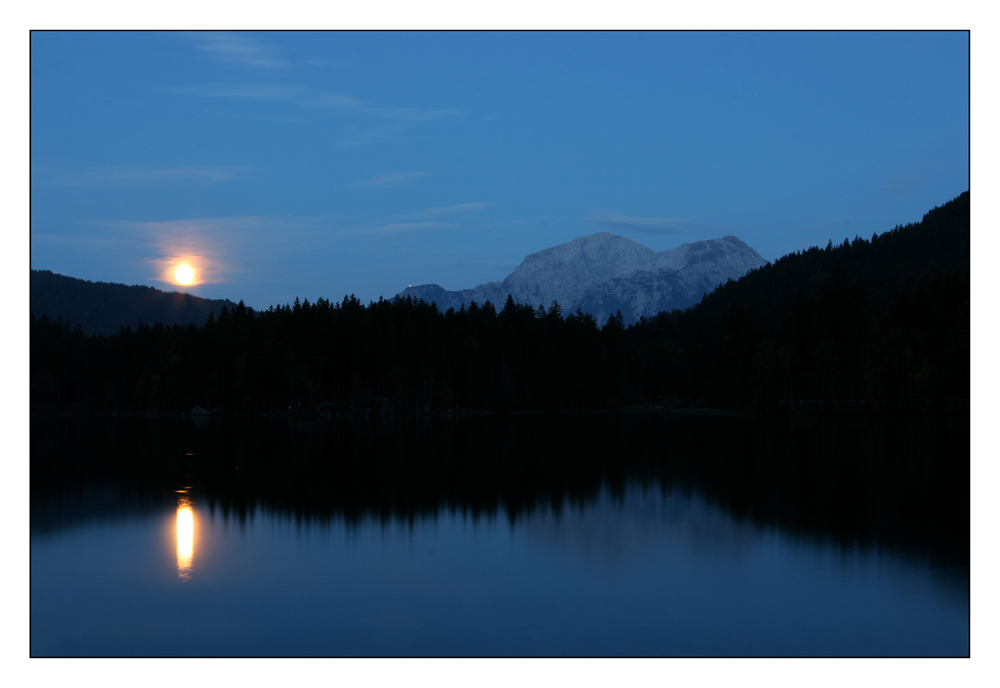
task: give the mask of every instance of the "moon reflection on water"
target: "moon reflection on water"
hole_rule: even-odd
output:
[[[190,499],[186,496],[181,496],[178,501],[176,517],[176,540],[178,576],[183,582],[190,579],[192,568],[194,545],[194,517]]]

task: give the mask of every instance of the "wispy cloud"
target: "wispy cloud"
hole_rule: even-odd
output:
[[[418,122],[429,122],[447,119],[454,119],[462,116],[462,111],[451,109],[423,110],[412,108],[395,108],[373,107],[369,109],[371,115],[379,118],[392,120]]]
[[[283,85],[204,85],[170,91],[213,97],[296,100],[300,105],[341,111],[349,111],[375,118],[406,122],[426,122],[462,116],[462,112],[451,109],[392,108],[368,103],[348,94],[312,91],[308,93],[302,87]],[[274,47],[257,39],[254,34],[222,32],[193,32],[186,35],[198,49],[215,61],[271,71],[290,66],[291,62],[283,57]],[[299,63],[330,68],[340,66],[335,61],[313,58],[298,61]]]
[[[292,100],[305,92],[301,86],[274,84],[248,84],[205,84],[182,87],[175,87],[164,89],[166,93],[197,96],[211,98],[232,98],[262,100]]]
[[[255,39],[249,35],[224,32],[195,32],[187,34],[199,49],[216,61],[255,68],[276,69],[286,67],[290,64],[272,47]]]
[[[584,220],[585,223],[599,225],[609,229],[655,235],[683,235],[716,233],[730,231],[725,227],[682,220],[663,218],[649,218],[633,217],[611,212],[599,211]]]
[[[349,186],[356,187],[367,187],[371,186],[378,187],[389,187],[403,184],[407,184],[418,178],[428,175],[429,173],[425,171],[416,172],[396,173],[384,175],[355,183]]]
[[[316,92],[299,85],[256,83],[241,83],[221,84],[217,83],[166,88],[162,91],[167,93],[212,98],[224,98],[287,101],[300,106],[348,114],[376,120],[404,123],[419,122],[429,122],[460,117],[464,114],[460,110],[448,109],[391,108],[371,104],[348,94],[340,93]]]
[[[369,232],[380,233],[397,233],[408,232],[416,230],[454,230],[460,227],[456,224],[426,221],[424,222],[410,222],[392,223],[374,226],[367,229]]]
[[[32,170],[33,182],[49,186],[105,187],[110,188],[153,185],[169,183],[190,183],[202,185],[216,184],[247,176],[249,170],[243,167],[231,166],[198,167],[194,166],[173,167],[113,166],[111,167],[91,167],[71,168],[39,167]]]
[[[209,98],[220,98],[281,102],[300,108],[323,111],[338,115],[345,120],[346,128],[335,141],[342,147],[353,147],[405,140],[408,129],[416,125],[461,118],[463,113],[455,109],[403,107],[389,107],[368,102],[347,93],[325,91],[289,82],[290,70],[278,70],[291,64],[276,50],[252,36],[241,34],[207,32],[189,34],[190,38],[200,50],[218,61],[256,68],[259,75],[263,70],[273,75],[282,74],[278,82],[209,83],[163,89],[167,93]],[[326,67],[340,66],[330,60],[308,59],[295,63]]]
[[[427,110],[415,108],[393,108],[375,105],[371,104],[347,94],[339,93],[318,93],[313,95],[302,97],[303,104],[319,108],[356,113],[374,118],[405,122],[411,121],[428,122],[443,119],[461,117],[461,111],[450,109],[441,109]]]
[[[443,207],[428,208],[402,217],[408,219],[421,220],[435,218],[449,217],[470,212],[482,210],[489,206],[489,203],[477,202],[479,203],[469,203]]]
[[[460,118],[463,113],[457,110],[444,109],[394,108],[374,105],[348,94],[340,93],[317,92],[299,85],[256,83],[239,83],[235,84],[204,84],[163,89],[168,93],[209,98],[225,98],[285,102],[292,106],[335,113],[347,121],[345,130],[336,142],[343,147],[352,147],[404,140],[407,129],[415,125]]]
[[[466,213],[483,209],[489,205],[488,203],[468,203],[459,205],[424,209],[411,214],[394,216],[343,228],[344,235],[362,236],[373,233],[392,234],[420,231],[452,231],[469,229],[474,226],[478,228],[479,224],[471,225],[456,218],[450,221],[443,220]]]
[[[311,236],[324,227],[328,220],[324,218],[316,218],[284,216],[235,216],[231,217],[203,218],[163,221],[131,222],[118,221],[95,223],[113,229],[121,229],[138,232],[156,242],[164,240],[185,242],[210,238],[218,244],[234,245],[246,240],[272,236],[282,243],[291,245],[300,239]]]
[[[181,258],[197,265],[203,283],[239,281],[247,276],[258,281],[272,263],[281,256],[315,250],[317,242],[326,243],[332,234],[321,218],[248,216],[243,217],[197,218],[180,220],[145,222],[100,222],[95,224],[104,230],[90,233],[90,238],[105,245],[130,245],[133,250],[146,254],[148,263],[155,272],[149,279],[170,283],[167,272]]]

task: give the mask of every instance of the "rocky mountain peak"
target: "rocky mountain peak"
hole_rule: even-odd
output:
[[[601,323],[617,310],[621,310],[627,323],[674,307],[685,308],[700,300],[701,296],[727,280],[738,278],[750,270],[766,263],[756,252],[736,236],[693,242],[658,253],[624,236],[600,232],[530,254],[503,282],[492,282],[461,291],[447,291],[436,285],[422,285],[408,288],[399,294],[436,302],[441,310],[489,300],[497,306],[503,304],[509,294],[518,303],[548,306],[556,300],[567,314],[579,308],[592,314]]]

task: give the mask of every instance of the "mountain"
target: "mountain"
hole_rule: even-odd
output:
[[[125,332],[111,337],[86,337],[48,319],[31,319],[31,409],[46,412],[177,411],[198,406],[252,413],[286,413],[293,403],[295,415],[411,413],[445,410],[568,410],[607,409],[636,404],[803,412],[967,414],[970,391],[970,206],[967,192],[912,223],[873,237],[796,251],[715,289],[691,309],[662,312],[624,329],[615,317],[599,328],[594,318],[537,311],[533,305],[506,302],[501,307],[442,311],[423,301],[384,299],[364,305],[353,295],[336,304],[321,298],[259,312],[237,306],[229,318],[220,317],[210,326]],[[612,298],[625,281],[655,280],[663,259],[677,259],[670,288],[682,293],[694,278],[718,279],[729,252],[710,241],[664,257],[608,235],[597,239],[623,250],[619,258],[598,252],[583,268],[599,276],[613,273],[616,260],[645,266],[627,275],[605,279],[597,288],[578,291]],[[572,261],[588,254],[588,240],[532,257],[516,275],[526,275],[535,262],[560,275],[559,253]],[[964,433],[961,419],[951,426],[958,447]],[[947,459],[961,469],[961,451]]]
[[[620,309],[626,325],[635,322],[642,316],[651,317],[662,311],[694,305],[708,292],[730,279],[735,279],[767,263],[758,253],[734,236],[690,243],[658,253],[625,237],[603,232],[530,254],[506,279],[459,291],[448,291],[435,284],[411,286],[398,295],[436,303],[440,310],[489,301],[499,307],[511,296],[516,303],[547,307],[555,300],[567,314],[578,309],[592,314],[600,324]]]
[[[673,345],[668,356],[638,357],[633,376],[664,380],[671,392],[737,406],[802,401],[814,403],[885,400],[927,413],[968,409],[970,382],[970,192],[966,192],[925,214],[921,222],[900,226],[867,240],[859,237],[791,253],[711,292],[696,307],[682,313],[663,314],[632,329],[636,351],[662,352],[664,340]]]
[[[141,323],[171,325],[204,324],[210,312],[219,315],[223,307],[234,308],[238,305],[228,300],[210,300],[179,292],[166,292],[147,286],[87,281],[57,274],[47,270],[30,270],[30,312],[36,319],[46,315],[51,321],[59,317],[71,324],[80,324],[85,334],[115,335],[124,326],[135,328]]]

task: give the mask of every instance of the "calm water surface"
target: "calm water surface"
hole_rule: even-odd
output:
[[[362,421],[321,428],[298,428],[229,419],[211,423],[132,420],[32,424],[31,652],[36,656],[235,656],[542,655],[547,656],[968,655],[968,421],[683,419],[651,416],[517,416],[425,421]]]

